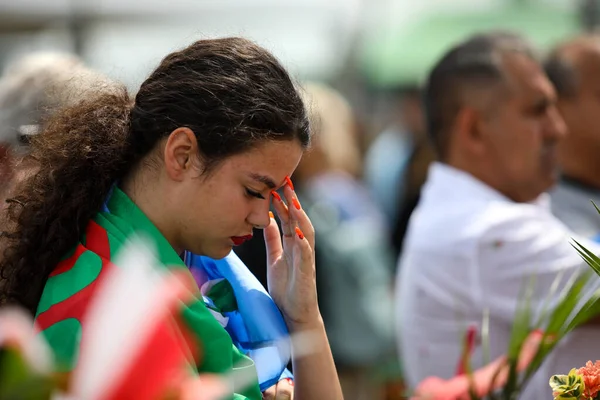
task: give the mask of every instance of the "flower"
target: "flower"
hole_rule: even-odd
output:
[[[583,378],[574,367],[567,375],[555,375],[551,377],[549,383],[553,392],[554,400],[577,400],[585,394],[585,384]]]
[[[588,361],[584,367],[578,369],[578,374],[581,375],[585,384],[585,395],[590,399],[594,398],[600,391],[600,361],[596,361],[595,363]]]

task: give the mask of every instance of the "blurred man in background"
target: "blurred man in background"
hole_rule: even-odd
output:
[[[532,324],[547,303],[551,286],[560,277],[566,278],[587,268],[569,242],[572,235],[550,212],[544,192],[551,188],[558,180],[557,145],[565,136],[566,128],[556,106],[556,95],[532,49],[521,37],[507,33],[488,33],[474,36],[448,51],[430,73],[425,93],[428,128],[440,160],[432,165],[419,203],[410,221],[398,274],[397,321],[402,359],[409,385],[413,387],[429,375],[448,379],[460,371],[464,334],[468,327],[473,333],[472,350],[468,355],[475,369],[483,364],[481,337],[484,315],[489,314],[489,352],[492,360],[507,351],[515,315],[524,285],[533,275],[535,284],[531,289]],[[577,329],[551,354],[527,387],[523,399],[540,399],[552,396],[547,377],[560,371],[568,371],[575,365],[584,365],[587,360],[600,358],[600,351],[594,350],[600,328],[592,325]]]
[[[552,192],[552,212],[577,234],[598,240],[600,235],[600,216],[591,203],[591,200],[600,206],[600,36],[595,34],[577,37],[562,44],[551,52],[545,63],[545,69],[558,94],[558,108],[566,123],[569,133],[557,148],[562,175],[557,186]]]

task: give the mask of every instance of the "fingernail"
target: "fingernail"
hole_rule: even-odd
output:
[[[281,197],[277,192],[273,191],[271,191],[271,194],[276,200],[281,201],[282,201]]]
[[[540,336],[540,337],[544,335],[544,334],[543,330],[539,329],[534,330],[532,333],[532,334],[536,336]]]
[[[297,210],[300,210],[301,208],[299,201],[295,198],[292,199],[293,204]]]
[[[293,190],[294,190],[294,186],[290,178],[288,177],[290,176],[286,176],[285,179],[288,186]]]
[[[274,219],[274,215],[272,211],[269,211],[269,217],[272,219]]]
[[[286,378],[287,383],[291,386],[294,386],[294,381],[290,378]]]
[[[296,227],[295,230],[296,233],[300,239],[304,239],[304,237],[303,233],[299,227]]]

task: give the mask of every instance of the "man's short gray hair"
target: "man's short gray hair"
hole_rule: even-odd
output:
[[[536,50],[526,39],[515,33],[507,31],[492,31],[475,34],[447,51],[430,72],[424,91],[424,101],[428,131],[439,157],[443,160],[447,157],[450,143],[449,131],[465,100],[465,91],[472,88],[481,89],[493,88],[495,83],[502,82],[505,78],[503,69],[502,56],[513,53],[525,55],[533,60],[539,60]]]
[[[109,90],[114,87],[114,83],[104,76],[86,67],[79,58],[71,54],[49,53],[44,52],[27,55],[13,62],[6,67],[3,75],[0,79],[0,142],[12,146],[17,145],[30,135],[38,133],[40,124],[49,116],[59,109],[78,103],[93,91]]]

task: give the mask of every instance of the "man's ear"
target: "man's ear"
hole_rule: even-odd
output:
[[[485,122],[482,113],[477,109],[470,107],[465,107],[458,112],[455,122],[455,140],[460,143],[463,148],[467,149],[470,154],[481,154],[484,150],[484,137],[485,133],[484,126]]]

